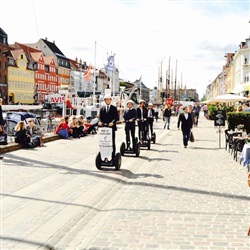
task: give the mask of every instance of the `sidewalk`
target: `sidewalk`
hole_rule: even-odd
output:
[[[182,144],[182,133],[176,129],[176,117],[173,116],[171,130],[163,130],[163,121],[155,122],[156,144],[152,144],[151,150],[142,149],[140,157],[123,157],[120,171],[107,170],[99,172],[94,166],[95,157],[98,150],[98,136],[94,135],[72,140],[59,140],[48,143],[46,147],[29,150],[23,149],[5,154],[1,169],[1,225],[2,249],[65,249],[69,250],[90,249],[184,249],[249,249],[250,245],[247,233],[250,222],[250,197],[246,169],[239,165],[224,148],[224,133],[221,137],[223,148],[219,149],[219,135],[213,126],[213,122],[201,117],[199,127],[194,129],[195,141],[185,149]],[[124,126],[119,124],[117,135],[117,151],[124,138]]]

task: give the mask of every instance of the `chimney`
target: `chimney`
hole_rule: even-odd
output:
[[[47,37],[45,37],[46,42],[47,41]]]

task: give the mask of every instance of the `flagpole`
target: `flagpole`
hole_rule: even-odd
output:
[[[113,68],[112,76],[113,90],[113,98],[115,95],[115,78],[114,80],[115,76],[115,69],[116,71],[115,62],[115,58],[114,59],[113,63],[114,61]],[[115,57],[115,55],[114,53],[114,57]]]
[[[95,87],[96,81],[95,76],[96,62],[96,42],[95,40],[95,44],[94,57],[94,65],[93,80],[93,106],[95,106],[95,89],[96,85]]]
[[[169,57],[168,73],[167,80],[167,93],[166,97],[169,98],[170,98],[170,65],[171,57]]]
[[[141,93],[141,82],[140,85],[140,98],[142,98]]]
[[[175,95],[177,94],[176,91],[177,77],[177,59],[176,62],[176,66],[175,75],[175,79],[174,92],[174,100],[176,101],[177,96]]]

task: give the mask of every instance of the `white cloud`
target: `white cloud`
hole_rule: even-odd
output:
[[[171,56],[171,68],[175,69],[176,60],[178,60],[178,82],[182,72],[183,82],[188,87],[197,88],[200,95],[204,93],[206,85],[219,74],[224,63],[224,56],[226,52],[233,52],[238,49],[238,44],[249,36],[250,1],[139,1],[134,1],[58,0],[28,0],[24,1],[16,0],[0,0],[0,25],[9,36],[9,43],[19,42],[24,43],[36,42],[40,38],[48,37],[50,41],[54,40],[65,55],[73,59],[77,57],[89,63],[94,63],[95,47],[96,40],[96,63],[98,67],[106,63],[107,53],[116,53],[115,59],[121,73],[121,77],[127,78],[127,80],[134,81],[142,75],[142,81],[149,87],[157,86],[159,68],[162,60],[164,82],[169,58]]]

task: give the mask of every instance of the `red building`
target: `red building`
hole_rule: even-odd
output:
[[[39,50],[27,46],[23,44],[18,43],[14,43],[14,47],[23,49],[28,59],[33,65],[33,69],[35,72],[34,77],[35,75],[34,92],[34,102],[44,102],[48,94],[55,93],[59,92],[58,91],[58,78],[57,74],[56,65],[52,56],[44,56],[42,52]]]

